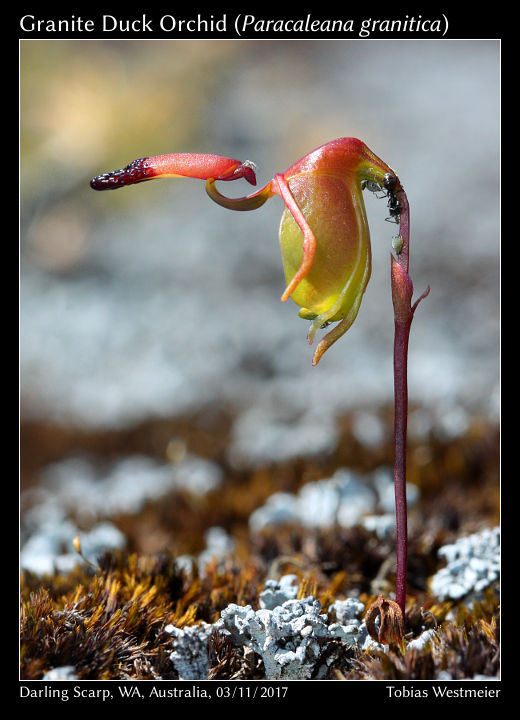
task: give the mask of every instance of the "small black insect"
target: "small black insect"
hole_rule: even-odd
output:
[[[387,172],[384,176],[383,181],[383,186],[386,190],[388,199],[387,205],[390,215],[385,220],[390,222],[399,223],[400,221],[400,216],[401,206],[398,198],[394,190],[397,184],[397,178],[391,173]]]
[[[397,177],[388,171],[384,176],[382,185],[374,180],[363,180],[361,184],[362,191],[366,189],[375,194],[379,198],[388,198],[387,206],[390,214],[385,220],[399,224],[401,207],[398,197],[394,190],[397,184]],[[378,196],[377,193],[383,193]]]
[[[392,192],[395,187],[397,183],[397,178],[391,173],[387,172],[384,176],[383,181],[383,185],[388,192]]]

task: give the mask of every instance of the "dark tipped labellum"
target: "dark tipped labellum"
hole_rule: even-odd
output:
[[[96,190],[104,190],[115,189],[149,180],[158,175],[157,170],[149,164],[150,158],[138,158],[121,169],[101,174],[93,178],[90,182],[90,186]]]
[[[228,181],[244,178],[252,185],[256,185],[255,164],[250,161],[243,162],[220,156],[183,153],[158,156],[139,158],[121,169],[101,174],[90,180],[90,186],[96,190],[109,190],[139,183],[159,177],[188,177]]]

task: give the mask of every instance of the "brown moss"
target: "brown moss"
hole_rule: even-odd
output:
[[[99,573],[82,564],[69,573],[42,577],[24,571],[21,582],[21,678],[38,679],[54,666],[73,665],[81,679],[176,679],[170,658],[171,636],[163,630],[168,623],[181,627],[205,621],[212,624],[230,602],[259,608],[259,595],[266,581],[290,572],[297,575],[299,597],[316,596],[326,612],[334,601],[357,592],[367,608],[381,592],[388,594],[394,586],[393,540],[384,541],[361,527],[318,530],[289,525],[252,534],[247,523],[251,513],[276,491],[297,492],[304,483],[329,476],[343,464],[361,472],[392,462],[391,412],[380,413],[387,431],[384,445],[376,450],[363,448],[354,438],[348,416],[340,421],[341,440],[337,450],[327,457],[310,460],[297,459],[252,470],[236,470],[226,460],[231,418],[226,412],[202,414],[181,420],[151,421],[129,431],[90,433],[26,423],[22,427],[23,483],[32,483],[42,465],[78,451],[89,451],[106,460],[137,451],[160,459],[171,437],[180,437],[188,450],[219,463],[226,477],[222,487],[201,498],[178,492],[149,504],[137,515],[111,518],[128,539],[128,551],[106,554],[98,560]],[[422,650],[365,653],[337,642],[329,644],[329,679],[435,679],[443,669],[455,678],[498,672],[498,600],[492,589],[470,606],[438,601],[428,593],[428,579],[441,567],[436,551],[459,535],[498,523],[498,432],[477,419],[463,437],[447,441],[434,435],[409,445],[409,479],[421,487],[420,503],[410,512],[408,600],[404,631],[407,639],[416,637],[426,628],[436,629],[436,640]],[[234,648],[226,637],[216,633],[211,642],[211,677],[222,679],[263,678],[261,659],[246,648]],[[204,576],[179,570],[174,559],[183,553],[198,554],[204,547],[204,532],[211,526],[221,526],[233,535],[237,548],[232,559],[206,566]]]
[[[219,616],[221,610],[231,602],[242,604],[257,604],[259,579],[255,567],[238,568],[232,565],[223,569],[207,565],[204,578],[177,570],[173,556],[164,555],[156,558],[139,557],[135,554],[107,553],[100,560],[100,574],[82,576],[83,584],[75,584],[76,574],[68,587],[62,578],[61,584],[65,593],[58,596],[43,587],[34,592],[36,580],[30,573],[22,573],[21,647],[22,679],[38,679],[49,669],[63,665],[73,665],[81,679],[127,678],[141,676],[173,676],[171,663],[165,663],[170,637],[162,630],[169,622],[180,628],[203,621],[213,623]],[[45,582],[52,583],[52,578],[48,577]]]

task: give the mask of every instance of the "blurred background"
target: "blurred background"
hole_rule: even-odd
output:
[[[306,324],[291,301],[279,303],[284,284],[277,234],[283,204],[278,197],[252,213],[232,213],[210,202],[201,180],[161,180],[101,194],[90,190],[89,178],[141,157],[172,152],[211,152],[258,163],[258,187],[314,148],[337,137],[356,136],[395,169],[407,191],[411,209],[411,273],[417,297],[430,283],[431,293],[417,311],[411,334],[409,367],[410,439],[461,437],[477,424],[499,425],[499,42],[487,41],[22,41],[21,46],[21,273],[20,309],[22,545],[33,540],[44,523],[55,527],[74,511],[76,526],[86,528],[112,511],[130,515],[172,489],[216,490],[235,472],[248,484],[259,468],[337,453],[347,418],[351,440],[370,450],[385,445],[391,432],[393,326],[389,253],[396,226],[386,222],[386,202],[366,192],[373,251],[373,273],[354,327],[312,369]],[[151,520],[137,549],[155,550],[167,541]],[[27,560],[28,568],[48,568],[49,549],[39,534],[41,564]],[[251,187],[242,181],[224,187],[227,194],[246,195]],[[98,487],[104,501],[95,501],[92,488]],[[57,491],[69,494],[60,506]]]

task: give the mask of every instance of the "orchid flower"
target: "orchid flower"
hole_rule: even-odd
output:
[[[245,202],[248,206],[255,200],[259,204],[275,194],[281,197],[285,205],[279,229],[279,238],[287,287],[281,298],[284,302],[290,297],[301,309],[298,316],[312,321],[308,334],[308,342],[312,345],[317,330],[331,322],[340,321],[318,344],[313,357],[313,365],[317,364],[325,351],[350,328],[356,317],[371,273],[371,255],[369,231],[362,191],[364,184],[371,183],[378,188],[383,188],[385,173],[392,173],[391,169],[367,148],[364,143],[354,138],[342,138],[323,145],[296,162],[284,174],[278,174],[261,190],[249,197],[231,201],[220,194],[211,180],[207,184],[207,192],[216,202],[232,209],[242,209]]]
[[[90,182],[94,190],[112,189],[161,177],[189,177],[207,180],[206,186],[209,197],[226,208],[236,210],[253,210],[275,195],[280,196],[285,205],[280,226],[279,237],[287,286],[281,298],[284,302],[290,297],[300,308],[299,316],[312,321],[308,334],[309,345],[313,343],[316,331],[332,322],[340,321],[319,343],[313,356],[313,365],[317,364],[325,351],[348,330],[356,318],[371,272],[371,255],[369,231],[362,191],[365,184],[383,190],[385,174],[395,176],[387,164],[380,160],[362,141],[352,138],[342,138],[325,144],[302,158],[282,174],[277,174],[260,190],[248,196],[234,199],[223,196],[215,186],[215,181],[229,181],[244,177],[251,184],[256,185],[255,168],[253,164],[215,155],[173,154],[139,159],[120,170],[99,176]],[[396,178],[395,195],[401,189]]]
[[[371,272],[371,251],[369,230],[363,196],[364,189],[379,193],[387,199],[388,219],[399,224],[399,235],[394,238],[391,260],[392,295],[395,321],[394,370],[395,421],[394,426],[394,471],[397,523],[397,561],[396,600],[403,613],[405,608],[407,539],[406,488],[407,354],[409,332],[415,309],[429,289],[411,306],[413,288],[408,272],[409,240],[409,205],[403,188],[395,172],[361,141],[354,138],[340,138],[323,145],[304,156],[283,173],[278,173],[262,188],[245,197],[229,198],[219,192],[214,183],[242,178],[256,186],[255,164],[217,155],[178,153],[138,159],[120,170],[102,174],[91,180],[91,187],[97,190],[113,189],[162,177],[191,177],[205,180],[207,194],[218,204],[229,209],[244,211],[258,208],[276,194],[283,200],[284,207],[279,230],[279,238],[286,284],[281,300],[285,302],[289,297],[300,307],[299,316],[312,322],[307,336],[309,344],[313,343],[317,330],[333,322],[338,324],[322,338],[314,352],[313,365],[317,365],[324,352],[349,329],[356,318]]]

